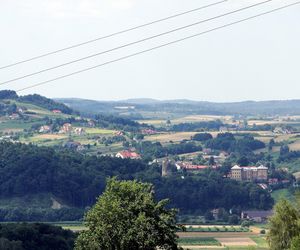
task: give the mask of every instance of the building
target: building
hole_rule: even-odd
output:
[[[267,211],[242,211],[241,214],[241,219],[246,219],[254,221],[258,223],[265,222],[269,219],[268,218],[272,216],[273,215],[273,211],[271,210]]]
[[[43,125],[45,126],[41,126],[39,130],[39,133],[47,133],[51,132],[51,127],[47,125]]]
[[[192,164],[189,162],[176,162],[175,165],[177,169],[178,170],[182,170],[184,169],[188,171],[198,171],[207,169],[211,168],[214,169],[218,167],[216,166],[199,165]]]
[[[63,112],[60,110],[56,109],[51,111],[55,114],[61,114]]]
[[[72,125],[69,123],[65,123],[62,127],[60,131],[60,133],[70,133],[72,130]]]
[[[162,177],[165,177],[169,175],[170,173],[170,167],[169,169],[170,162],[167,158],[166,160],[163,160],[162,165]]]
[[[140,132],[144,135],[153,135],[158,133],[154,130],[150,129],[144,129]]]
[[[242,181],[259,181],[266,182],[268,179],[268,168],[262,165],[258,167],[252,166],[245,167],[241,167],[237,165],[235,165],[235,166],[231,168],[230,177],[232,179]]]
[[[74,133],[77,135],[81,135],[85,134],[85,130],[82,128],[74,128]]]
[[[141,159],[141,157],[138,153],[127,150],[123,150],[125,151],[121,151],[116,154],[117,159],[118,158],[127,159]]]

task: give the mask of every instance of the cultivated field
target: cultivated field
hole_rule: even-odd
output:
[[[190,140],[192,136],[193,136],[197,133],[195,132],[179,132],[177,133],[164,133],[156,135],[148,136],[145,137],[145,140],[154,142],[159,142],[163,144],[171,142],[179,142],[183,140]]]

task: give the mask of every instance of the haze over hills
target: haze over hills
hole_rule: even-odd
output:
[[[207,114],[216,115],[268,115],[272,116],[277,115],[300,115],[300,100],[282,100],[260,101],[253,101],[235,102],[221,103],[201,101],[195,101],[183,99],[177,100],[159,100],[143,98],[137,99],[132,99],[117,101],[101,101],[72,98],[60,98],[55,100],[59,101],[79,111],[87,113],[100,113],[104,112],[124,114],[124,111],[127,107],[131,114],[140,115],[146,117],[144,112],[156,112],[175,113],[179,115]],[[123,106],[123,110],[119,108]]]

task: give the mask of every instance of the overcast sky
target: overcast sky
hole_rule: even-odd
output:
[[[25,91],[19,94],[37,93],[50,97],[74,97],[101,100],[116,100],[132,98],[187,99],[223,102],[249,100],[300,99],[300,5],[291,8],[192,39],[100,68]],[[221,0],[65,0],[0,0],[0,67],[21,60],[115,32]],[[8,69],[0,70],[0,82],[95,53],[204,19],[264,0],[228,0],[226,3],[148,27],[134,31],[72,50]],[[200,25],[138,45],[127,48],[23,80],[1,87],[1,89],[17,89],[102,63],[164,43],[197,33],[289,3],[297,2],[294,0],[274,0],[273,2],[227,17]]]

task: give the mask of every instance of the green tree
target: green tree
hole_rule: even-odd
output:
[[[293,238],[298,236],[300,233],[299,218],[299,214],[296,208],[288,201],[283,199],[275,205],[275,214],[270,218],[269,223],[269,232],[267,238],[269,245],[271,250],[285,250],[290,249]]]
[[[151,250],[158,249],[174,250],[178,249],[176,231],[179,229],[175,221],[176,211],[173,209],[169,210],[165,208],[169,200],[164,200],[157,202],[154,201],[153,192],[153,185],[146,183],[142,183],[135,181],[118,181],[114,178],[108,180],[107,186],[105,192],[99,197],[97,202],[93,208],[87,213],[85,220],[88,230],[81,233],[76,241],[75,249],[80,250],[95,250],[99,249],[104,250],[124,250],[128,249],[137,250]]]
[[[296,236],[298,237],[294,237],[291,243],[291,245],[290,250],[299,250],[300,248],[300,236]]]

